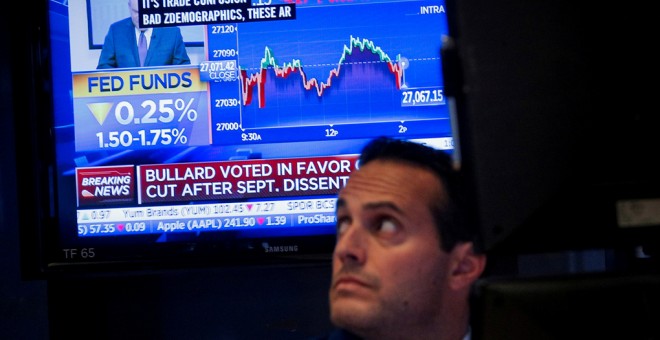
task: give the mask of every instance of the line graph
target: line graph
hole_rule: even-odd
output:
[[[286,78],[296,72],[300,74],[302,86],[306,91],[316,90],[317,95],[321,97],[325,89],[332,86],[333,78],[339,77],[341,72],[342,66],[346,64],[349,57],[354,55],[354,50],[358,50],[361,52],[369,51],[373,55],[378,57],[377,63],[385,63],[389,70],[393,75],[397,90],[400,89],[404,71],[399,59],[393,60],[379,47],[373,42],[365,38],[361,39],[356,37],[350,36],[350,41],[348,45],[344,45],[344,47],[336,67],[330,70],[329,74],[325,81],[320,81],[316,78],[309,78],[305,72],[300,59],[295,59],[282,65],[278,65],[271,49],[267,46],[265,49],[265,54],[261,61],[261,69],[258,73],[248,74],[246,70],[240,70],[240,77],[242,89],[243,105],[249,105],[252,103],[253,93],[255,85],[257,85],[257,93],[259,108],[265,107],[265,95],[264,86],[267,78],[266,76],[268,69],[272,69],[275,77]],[[375,61],[356,61],[349,64],[362,63],[372,63]]]
[[[349,5],[298,7],[296,20],[237,24],[235,29],[226,29],[235,33],[208,37],[208,51],[221,50],[237,51],[231,59],[238,66],[234,82],[218,82],[210,84],[211,99],[227,102],[229,97],[237,106],[214,108],[213,120],[220,129],[214,132],[213,141],[237,139],[240,134],[250,133],[247,142],[288,141],[333,138],[362,138],[377,134],[384,124],[396,125],[448,119],[449,113],[442,98],[443,81],[440,51],[442,36],[448,34],[445,14],[441,11],[431,13],[423,10],[429,6],[442,6],[442,0],[357,2]],[[420,123],[417,129],[401,128],[408,134],[431,134],[432,124]],[[325,130],[342,126],[341,132],[331,131],[325,137],[318,134],[318,128]],[[236,131],[223,130],[224,126],[240,126]],[[220,61],[230,58],[215,58]]]

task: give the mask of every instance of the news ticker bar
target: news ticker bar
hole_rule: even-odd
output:
[[[274,159],[262,159],[183,163],[129,165],[76,168],[76,177],[78,206],[83,207],[95,206],[166,203],[177,202],[243,200],[251,198],[296,197],[326,197],[336,194],[345,183],[351,171],[356,168],[357,155],[340,155],[317,157]]]
[[[92,209],[81,209],[77,211],[78,236],[82,237],[91,236],[116,236],[134,234],[154,234],[188,232],[215,231],[280,227],[297,227],[315,225],[327,225],[335,223],[335,208],[336,198],[308,199],[207,204],[126,208]]]

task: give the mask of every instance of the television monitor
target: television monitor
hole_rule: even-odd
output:
[[[156,29],[179,27],[190,64],[96,69],[110,24],[130,15],[126,0],[50,0],[36,3],[31,20],[32,42],[16,42],[20,61],[27,71],[16,76],[16,103],[26,103],[25,109],[15,109],[20,209],[24,271],[36,277],[110,271],[153,270],[195,266],[311,263],[329,261],[334,244],[336,195],[356,165],[357,155],[368,140],[383,135],[418,141],[450,152],[454,151],[450,104],[445,96],[441,42],[449,33],[448,11],[443,0],[401,1],[336,0],[194,1],[138,1],[142,26],[152,28],[152,43],[165,35]],[[115,38],[114,46],[126,42]]]
[[[479,340],[565,339],[587,338],[630,338],[657,339],[660,333],[653,320],[657,320],[660,315],[660,310],[656,307],[660,299],[660,276],[645,274],[582,273],[577,275],[544,276],[536,277],[497,277],[483,278],[477,281],[471,297],[472,320],[471,318],[472,339]]]
[[[456,57],[460,62],[461,85],[453,93],[459,95],[458,138],[462,167],[472,186],[476,222],[480,225],[486,246],[491,253],[504,255],[606,249],[622,255],[617,261],[638,251],[655,256],[660,248],[660,167],[655,156],[660,148],[657,133],[660,121],[655,111],[655,89],[644,84],[643,77],[658,72],[657,54],[648,49],[645,42],[653,40],[653,20],[650,8],[624,8],[611,17],[608,9],[583,2],[567,1],[456,1],[454,9],[459,17],[452,26]]]

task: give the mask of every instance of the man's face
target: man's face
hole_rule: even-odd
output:
[[[339,195],[337,214],[338,225],[336,246],[333,257],[333,275],[329,296],[331,319],[334,324],[363,336],[378,335],[375,331],[393,335],[397,330],[414,329],[414,323],[427,323],[437,319],[442,292],[446,287],[448,254],[441,250],[438,233],[429,209],[430,203],[440,199],[442,190],[439,180],[428,170],[396,162],[376,160],[364,166],[353,174]]]
[[[138,28],[140,27],[139,22],[138,10],[139,10],[138,4],[138,0],[129,0],[129,9],[131,14],[131,18],[134,25]]]

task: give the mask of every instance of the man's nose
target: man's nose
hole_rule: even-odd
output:
[[[336,257],[346,264],[347,262],[361,264],[365,262],[367,257],[368,235],[365,229],[357,222],[352,222],[350,226],[340,235],[338,235],[337,242],[335,246],[334,255]]]

